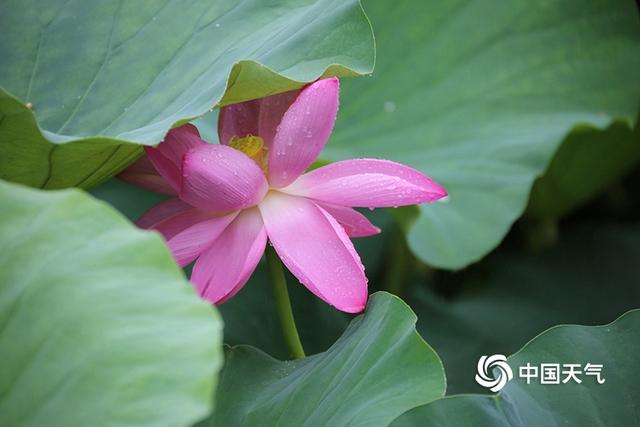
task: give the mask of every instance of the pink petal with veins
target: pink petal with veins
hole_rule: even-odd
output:
[[[233,136],[240,138],[250,135],[259,136],[258,122],[261,100],[254,100],[225,106],[220,109],[218,121],[218,135],[221,144],[228,144]]]
[[[185,211],[193,209],[194,208],[190,205],[177,198],[173,198],[164,201],[154,206],[148,210],[136,221],[136,225],[141,228],[146,229],[152,228],[163,221]]]
[[[268,188],[267,181],[260,167],[250,158],[240,151],[224,145],[214,144],[209,144],[190,150],[184,157],[182,170],[183,174],[183,180],[179,198],[194,206],[208,211],[221,212],[245,208],[255,205],[262,199]]]
[[[446,190],[432,179],[414,169],[404,165],[387,160],[369,159],[356,159],[336,162],[312,171],[302,176],[291,185],[281,191],[292,194],[311,198],[315,200],[351,207],[390,207],[412,205],[433,202],[446,196]]]
[[[170,130],[163,141],[156,148],[152,147],[145,147],[145,151],[149,159],[157,171],[175,191],[179,191],[181,184],[181,168],[184,155],[191,149],[196,147],[209,145],[200,138],[196,127],[191,124],[187,124]]]
[[[276,188],[287,186],[297,178],[311,165],[325,145],[333,129],[338,108],[339,84],[337,77],[317,81],[303,88],[294,101],[284,114],[275,134],[272,145],[268,153],[269,171],[269,183]]]
[[[230,214],[218,217],[197,221],[190,225],[190,218],[180,218],[180,214],[172,221],[183,221],[184,228],[168,239],[167,243],[170,250],[177,263],[182,267],[188,265],[204,252],[219,237],[238,214],[237,211]]]
[[[347,235],[351,238],[366,237],[378,234],[382,231],[370,222],[364,215],[352,208],[343,206],[335,205],[329,203],[319,202],[315,202],[317,206],[321,207],[323,209],[335,219],[344,229]]]
[[[258,122],[259,135],[263,140],[269,150],[272,146],[276,131],[282,120],[283,116],[297,97],[301,91],[297,90],[270,96],[262,99]]]
[[[178,199],[169,199],[150,209],[138,220],[137,225],[142,228],[155,230],[161,233],[178,264],[183,267],[190,263],[208,247],[237,215],[237,211],[219,217],[212,213],[192,207]]]
[[[367,300],[367,281],[361,261],[351,242],[341,226],[327,213],[309,200],[271,191],[259,206],[269,239],[285,265],[310,291],[328,303],[345,312],[355,313],[363,310]]]
[[[257,208],[243,210],[237,217],[224,231],[202,254],[195,263],[191,280],[195,285],[202,297],[211,302],[219,304],[232,296],[241,289],[255,269],[265,249],[267,238],[263,223]]]

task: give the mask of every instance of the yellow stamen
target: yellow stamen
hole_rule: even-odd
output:
[[[255,161],[266,174],[267,171],[267,166],[265,153],[267,149],[264,146],[264,142],[261,137],[250,135],[248,135],[242,138],[232,137],[228,145],[233,148],[242,152]]]

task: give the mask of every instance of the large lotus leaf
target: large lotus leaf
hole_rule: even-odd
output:
[[[444,393],[445,381],[441,363],[437,356],[415,331],[416,317],[400,299],[387,293],[377,293],[372,296],[365,313],[355,318],[340,339],[326,352],[295,361],[279,361],[252,347],[240,346],[231,348],[228,352],[217,395],[214,425],[234,426],[243,425],[338,426],[385,426],[400,414],[418,405],[441,397]]]
[[[373,37],[369,23],[357,0],[208,1],[204,0],[127,2],[118,0],[91,2],[76,0],[8,0],[0,4],[0,58],[0,178],[45,188],[76,186],[90,187],[111,176],[140,154],[139,144],[157,144],[171,126],[204,114],[216,105],[232,103],[293,89],[320,76],[335,75],[347,76],[371,72],[374,58]]]
[[[571,323],[594,325],[606,323],[621,313],[640,306],[640,270],[637,263],[640,258],[640,227],[636,225],[625,225],[586,224],[578,227],[562,228],[557,246],[537,256],[520,250],[501,250],[491,255],[478,267],[450,276],[436,278],[433,285],[450,290],[451,296],[445,299],[428,290],[424,285],[412,287],[407,301],[418,315],[417,329],[435,349],[443,361],[447,374],[449,394],[483,390],[474,383],[473,371],[478,358],[484,354],[515,352],[531,337],[556,324]]]
[[[528,343],[522,350],[508,358],[508,363],[514,372],[514,380],[509,382],[499,395],[494,397],[473,395],[448,397],[412,410],[394,422],[392,426],[471,426],[484,427],[567,426],[596,427],[637,425],[640,411],[640,383],[636,380],[640,374],[640,310],[634,310],[624,315],[611,324],[603,326],[558,326],[548,330]],[[518,376],[518,368],[528,363],[538,366],[542,363],[573,364],[602,364],[602,376],[604,383],[598,385],[595,376],[577,375],[582,382],[578,384],[574,380],[558,384],[540,384],[539,379],[532,379],[530,384]]]
[[[538,2],[515,0],[496,2],[492,0],[408,0],[391,4],[384,0],[365,0],[364,5],[376,32],[377,56],[376,71],[372,78],[344,82],[337,128],[324,155],[331,160],[361,156],[378,156],[410,164],[441,181],[450,193],[450,203],[423,206],[408,238],[412,250],[423,260],[437,267],[460,268],[480,258],[499,243],[524,208],[534,179],[544,171],[553,153],[576,124],[606,127],[616,119],[634,122],[640,101],[640,24],[636,3],[630,0],[553,0]]]
[[[200,300],[173,261],[158,235],[137,230],[111,208],[78,191],[44,192],[0,182],[0,244],[0,411],[1,424],[9,426],[187,426],[210,413],[216,375],[222,363],[222,325],[216,310]]]
[[[561,146],[551,162],[544,176],[538,179],[533,187],[526,213],[528,217],[541,218],[552,218],[565,215],[588,201],[631,170],[640,160],[640,126],[631,131],[624,123],[616,123],[605,131],[586,128],[576,129]]]

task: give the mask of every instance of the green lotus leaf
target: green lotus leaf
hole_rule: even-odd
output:
[[[325,352],[294,361],[279,361],[252,347],[244,346],[233,347],[228,351],[217,395],[215,417],[207,425],[275,425],[318,426],[336,425],[365,426],[385,426],[401,413],[420,404],[439,398],[444,394],[445,380],[439,358],[415,331],[416,318],[407,305],[396,297],[386,293],[377,293],[372,296],[365,312],[353,320],[341,338]]]
[[[452,269],[461,268],[481,258],[498,244],[524,209],[534,180],[544,172],[554,152],[575,126],[582,124],[604,129],[618,119],[629,125],[637,118],[640,96],[640,25],[636,3],[631,0],[556,0],[541,2],[514,0],[500,2],[499,6],[492,0],[467,1],[457,0],[407,0],[391,7],[385,0],[365,0],[364,5],[376,32],[377,62],[374,77],[344,82],[338,124],[324,156],[329,160],[357,157],[383,157],[409,164],[435,178],[450,191],[449,203],[423,206],[408,235],[409,245],[416,255],[433,266]]]
[[[640,366],[637,362],[640,351],[640,310],[634,310],[624,315],[614,322],[603,326],[557,326],[546,331],[532,340],[521,350],[508,358],[508,364],[514,373],[514,379],[508,383],[497,396],[461,395],[441,399],[412,410],[395,421],[392,426],[456,426],[470,425],[482,427],[556,426],[561,425],[591,427],[616,426],[627,426],[637,424],[640,403],[637,398],[640,393],[640,385],[637,381],[640,370]],[[561,374],[561,384],[541,384],[539,379],[529,379],[530,385],[518,374],[519,368],[528,364],[539,367],[542,363],[559,364],[562,370],[567,370],[564,364],[579,364],[578,384],[573,378],[564,384],[567,374]],[[586,363],[601,365],[601,385],[596,377],[584,374]]]
[[[209,415],[218,371],[222,363],[222,324],[216,310],[198,298],[157,234],[138,230],[113,209],[77,190],[44,192],[0,181],[0,242],[3,248],[0,254],[0,416],[6,426],[187,426]]]
[[[349,76],[372,72],[374,57],[373,37],[369,23],[357,0],[281,0],[273,2],[251,2],[190,0],[178,2],[159,0],[140,2],[109,1],[91,2],[72,0],[9,0],[0,5],[0,23],[3,33],[0,45],[0,178],[42,188],[91,187],[116,173],[141,154],[141,145],[157,144],[171,127],[201,116],[215,106],[238,102],[297,88],[321,76]]]
[[[640,271],[637,267],[637,261],[640,257],[640,227],[636,225],[596,224],[588,223],[561,228],[556,246],[534,256],[529,252],[511,247],[502,248],[490,255],[478,266],[453,275],[437,275],[428,283],[414,283],[408,291],[407,301],[418,315],[417,329],[434,348],[442,359],[446,369],[448,393],[463,393],[484,391],[475,383],[472,372],[479,357],[484,354],[502,353],[507,354],[517,351],[533,336],[557,324],[599,325],[610,321],[621,313],[638,307],[640,299]],[[450,297],[446,299],[433,292],[426,285],[440,289],[447,289]]]
[[[590,200],[633,169],[640,161],[640,126],[631,131],[625,123],[615,123],[605,131],[589,128],[580,128],[575,130],[560,147],[544,176],[538,179],[532,189],[526,213],[528,218],[544,219],[564,216]]]

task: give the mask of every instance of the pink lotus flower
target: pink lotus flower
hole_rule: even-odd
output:
[[[218,126],[220,144],[209,144],[200,139],[197,129],[189,124],[172,130],[157,148],[146,148],[147,156],[122,174],[122,179],[153,190],[178,196],[149,209],[137,222],[141,228],[158,230],[164,237],[177,262],[183,267],[196,259],[191,280],[203,298],[214,303],[221,303],[237,293],[250,277],[261,257],[269,240],[288,269],[316,296],[344,312],[359,312],[364,309],[367,299],[367,280],[360,259],[349,237],[372,236],[380,231],[353,207],[391,207],[432,202],[446,196],[446,191],[432,179],[409,167],[386,160],[360,159],[341,161],[304,173],[317,157],[332,132],[338,108],[339,82],[335,77],[318,81],[300,90],[221,108]]]

